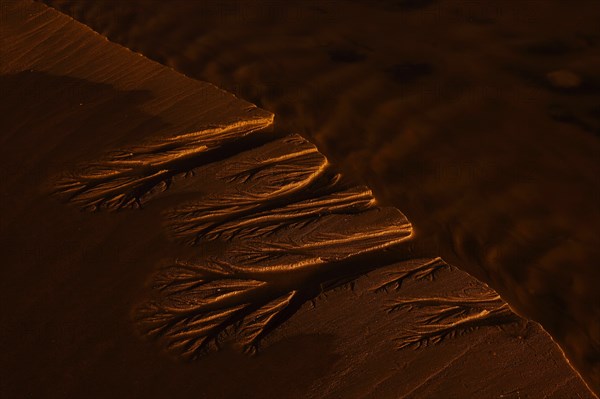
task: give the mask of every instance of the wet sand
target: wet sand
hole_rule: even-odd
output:
[[[560,343],[574,363],[599,390],[600,334],[598,249],[600,153],[598,107],[600,103],[600,36],[596,27],[600,12],[597,2],[524,1],[517,6],[463,1],[337,2],[305,2],[286,6],[273,2],[181,2],[167,6],[157,2],[131,2],[120,6],[99,2],[52,1],[54,5],[116,41],[187,74],[214,83],[275,113],[277,126],[312,138],[320,150],[345,172],[369,184],[381,201],[399,207],[414,225],[416,234],[446,260],[493,286],[520,314],[540,322]]]
[[[113,44],[40,5],[3,3],[3,37],[14,38],[3,44],[2,91],[9,94],[3,102],[3,115],[7,115],[3,138],[3,179],[12,190],[3,200],[2,234],[8,267],[3,268],[3,303],[10,304],[3,341],[11,344],[5,356],[8,382],[1,385],[8,396],[76,397],[80,396],[177,397],[333,397],[548,396],[592,396],[551,339],[537,324],[520,320],[490,288],[431,255],[439,248],[423,237],[396,208],[378,206],[369,190],[353,180],[342,178],[313,145],[277,126],[269,131],[272,115],[204,83],[192,81]],[[169,320],[172,308],[192,317],[183,321],[184,330]],[[220,318],[242,305],[241,319]],[[259,355],[247,358],[234,349],[239,345]],[[189,355],[201,358],[189,364],[180,360]],[[186,339],[183,353],[178,343]]]

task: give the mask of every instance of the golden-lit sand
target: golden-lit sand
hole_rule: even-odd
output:
[[[416,234],[445,259],[495,287],[521,314],[539,321],[560,343],[576,366],[600,389],[600,331],[598,251],[600,150],[600,73],[598,22],[600,9],[595,1],[527,1],[514,4],[464,1],[307,2],[279,4],[271,1],[239,2],[131,2],[117,6],[108,3],[58,0],[49,2],[118,42],[194,77],[210,81],[275,113],[277,125],[312,138],[322,152],[344,171],[367,182],[380,199],[401,209],[415,226]]]
[[[2,7],[2,178],[11,192],[2,197],[1,239],[4,245],[2,301],[10,307],[6,315],[3,397],[390,397],[594,397],[551,339],[538,324],[519,318],[495,291],[436,256],[470,267],[488,264],[470,259],[479,249],[469,242],[468,228],[450,230],[451,252],[443,232],[444,212],[421,218],[414,226],[398,209],[379,205],[368,187],[340,175],[314,145],[272,121],[272,115],[205,82],[194,81],[109,42],[65,16],[36,2],[3,2]],[[362,60],[345,48],[329,54],[333,62],[354,63]],[[488,205],[473,217],[485,226],[496,223]],[[565,87],[578,83],[571,75],[560,72],[550,78]],[[501,286],[504,269],[487,269],[487,277]],[[485,173],[501,181],[491,168],[467,177],[477,184]],[[439,194],[452,192],[454,186],[424,185]],[[423,68],[402,66],[389,70],[400,75]],[[343,164],[345,170],[360,177],[366,170]],[[245,357],[235,349],[239,346],[249,353],[261,349],[256,357]],[[391,191],[379,190],[383,194],[394,193],[398,180],[386,181]],[[511,197],[498,200],[519,207],[521,203]],[[192,363],[182,362],[181,357],[197,359]],[[585,338],[574,345],[585,348]],[[447,209],[463,211],[457,204]]]

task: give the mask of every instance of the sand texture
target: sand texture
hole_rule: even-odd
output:
[[[600,251],[600,183],[600,113],[600,2],[587,0],[571,1],[538,0],[489,2],[453,0],[285,2],[265,1],[216,1],[188,2],[130,1],[117,7],[110,2],[49,0],[54,5],[117,42],[195,78],[210,81],[276,114],[276,125],[309,138],[337,167],[372,188],[379,200],[401,209],[415,227],[415,235],[437,254],[495,288],[523,315],[541,323],[555,338],[590,382],[600,391]]]
[[[0,12],[2,118],[0,178],[6,189],[1,197],[0,240],[2,244],[1,286],[3,355],[0,394],[3,398],[99,397],[173,398],[364,398],[595,397],[552,339],[537,323],[518,316],[494,289],[450,264],[397,207],[381,204],[367,185],[329,162],[310,140],[273,124],[273,115],[206,82],[195,81],[109,41],[78,22],[40,3],[25,1],[2,1]]]

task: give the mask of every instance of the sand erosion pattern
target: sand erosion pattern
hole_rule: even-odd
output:
[[[597,392],[600,388],[599,323],[597,280],[598,238],[598,140],[600,129],[598,108],[599,76],[597,23],[599,2],[578,1],[576,6],[558,1],[522,1],[517,8],[489,2],[397,1],[308,2],[296,7],[271,2],[227,2],[216,7],[210,2],[173,1],[168,4],[140,1],[112,4],[88,1],[46,0],[117,42],[199,80],[208,81],[277,114],[279,127],[308,136],[340,168],[370,184],[382,200],[400,207],[424,235],[439,236],[438,254],[495,288],[523,315],[542,324],[583,373],[594,377]]]
[[[158,271],[153,279],[150,298],[135,310],[135,320],[142,334],[159,340],[172,353],[187,358],[195,358],[232,340],[246,352],[256,351],[262,339],[291,316],[307,301],[313,301],[326,291],[342,286],[352,287],[353,280],[380,267],[393,265],[392,270],[375,292],[389,291],[398,292],[405,280],[427,281],[442,273],[460,273],[438,258],[417,258],[409,250],[412,228],[405,216],[394,207],[378,207],[370,189],[347,182],[335,171],[314,145],[296,134],[273,139],[244,150],[233,150],[232,143],[258,131],[257,126],[226,127],[160,139],[109,154],[103,160],[85,165],[59,179],[56,185],[56,194],[86,210],[141,208],[153,197],[165,192],[177,182],[197,196],[164,212],[164,226],[174,240],[198,249],[195,258],[176,261]],[[481,283],[475,282],[477,288],[455,294],[444,292],[428,297],[400,297],[393,302],[389,311],[408,311],[418,314],[412,324],[398,331],[397,348],[423,346],[481,327],[510,323],[520,320],[497,295]],[[226,154],[217,160],[207,157],[207,153],[217,149]]]
[[[534,323],[504,325],[500,328],[481,328],[424,350],[391,350],[396,336],[398,346],[436,312],[444,310],[443,317],[426,325],[454,323],[463,316],[445,309],[439,298],[470,298],[480,286],[463,273],[429,261],[444,252],[416,253],[410,245],[424,252],[426,234],[408,206],[398,203],[415,225],[414,233],[393,245],[343,257],[333,245],[327,259],[281,273],[223,257],[225,252],[251,240],[285,242],[293,208],[302,209],[305,215],[360,216],[365,210],[377,216],[369,189],[344,182],[330,166],[302,189],[263,203],[255,209],[210,221],[230,228],[210,238],[204,231],[175,236],[177,210],[196,207],[202,198],[229,192],[260,173],[218,175],[233,161],[271,141],[274,134],[249,135],[192,156],[178,166],[159,162],[150,168],[123,164],[115,171],[135,180],[162,170],[170,170],[147,184],[156,191],[117,189],[140,201],[93,205],[84,199],[93,181],[71,200],[75,206],[64,207],[48,197],[47,183],[57,183],[54,177],[78,164],[85,165],[64,178],[75,179],[93,170],[92,164],[114,169],[116,159],[138,160],[147,147],[183,133],[228,129],[249,118],[271,121],[274,116],[202,81],[193,81],[110,42],[75,21],[34,1],[9,1],[0,8],[3,22],[3,86],[9,87],[4,174],[10,190],[3,198],[5,214],[1,219],[6,277],[3,293],[8,304],[3,339],[10,344],[2,358],[6,364],[1,397],[90,397],[90,386],[97,396],[144,397],[214,396],[299,397],[521,397],[538,392],[550,397],[590,396],[548,335]],[[132,303],[164,303],[169,288],[160,290],[159,275],[147,293],[140,287],[158,263],[163,263],[166,285],[174,280],[165,273],[170,269],[179,276],[176,266],[244,266],[244,271],[235,271],[227,289],[246,292],[239,302],[255,304],[270,312],[252,312],[249,307],[224,323],[225,332],[214,329],[205,350],[227,337],[248,348],[250,315],[270,318],[268,328],[256,323],[262,355],[251,360],[229,349],[188,365],[167,360],[154,349],[154,342],[141,342],[132,329]],[[484,298],[471,312],[471,316],[497,307],[493,299]],[[431,306],[395,307],[397,300],[431,301]],[[331,56],[347,63],[361,57],[341,50]],[[309,256],[322,250],[295,240]],[[99,183],[95,199],[112,198]],[[216,313],[235,307],[233,303],[214,306]],[[272,292],[246,288],[263,282]],[[339,211],[327,213],[334,194]],[[161,156],[170,152],[164,147],[153,154]],[[412,347],[437,342],[433,337]],[[269,218],[276,213],[282,229]],[[460,384],[466,374],[474,384]],[[427,155],[407,148],[416,158]],[[421,202],[425,197],[407,187]],[[402,223],[394,209],[387,213]],[[437,336],[451,337],[438,327]],[[412,174],[402,162],[398,169]],[[401,68],[390,71],[402,78]],[[166,241],[167,231],[177,240]],[[275,315],[271,307],[284,308]],[[67,200],[74,194],[61,191]],[[110,149],[126,152],[99,153]],[[357,132],[353,122],[347,131]],[[499,324],[492,316],[487,324]],[[235,224],[244,220],[243,231]],[[83,207],[96,212],[78,212]],[[125,209],[142,206],[143,211]]]

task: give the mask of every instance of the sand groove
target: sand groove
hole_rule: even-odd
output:
[[[193,169],[203,164],[206,153],[218,149],[237,138],[246,136],[264,127],[264,121],[257,122],[252,121],[222,128],[216,128],[154,140],[142,145],[111,153],[103,160],[84,166],[59,180],[56,185],[56,194],[64,197],[85,209],[92,210],[103,208],[116,210],[121,208],[138,207],[155,195],[168,189],[175,177],[193,175]]]
[[[421,280],[425,279],[432,280],[439,271],[446,269],[450,269],[450,266],[444,262],[441,258],[437,257],[437,258],[415,266],[391,271],[385,274],[387,278],[384,283],[375,288],[375,292],[387,291],[390,289],[399,290],[406,279],[412,278],[415,280]]]
[[[494,326],[498,327],[524,321],[512,311],[507,303],[493,290],[483,283],[469,276],[464,275],[455,268],[449,265],[440,258],[436,257],[411,260],[383,268],[378,274],[371,292],[379,293],[384,292],[397,296],[386,307],[388,314],[399,312],[403,315],[401,325],[394,340],[398,349],[410,347],[416,349],[430,345],[441,343],[444,339],[462,335],[480,328]]]
[[[219,223],[214,223],[199,233],[197,228],[182,231],[181,227],[187,220],[176,225],[176,236],[183,237],[191,236],[198,237],[201,233],[202,238],[209,240],[219,239],[230,240],[235,238],[246,239],[256,239],[272,235],[279,230],[296,223],[307,223],[324,215],[335,214],[349,214],[358,213],[374,206],[375,201],[370,190],[363,187],[357,187],[309,199],[304,201],[292,202],[286,205],[266,210]]]
[[[412,310],[416,308],[424,308],[422,315],[414,325],[400,333],[396,340],[399,350],[408,347],[420,348],[425,345],[440,343],[443,339],[466,333],[481,327],[498,326],[509,323],[514,323],[520,320],[510,309],[506,303],[498,297],[491,301],[484,298],[416,298],[398,301],[391,309],[403,309]]]
[[[211,350],[216,349],[231,337],[235,337],[245,351],[254,351],[262,337],[283,321],[286,317],[286,310],[303,302],[294,303],[297,293],[290,284],[277,283],[275,279],[264,278],[260,281],[247,274],[237,272],[223,262],[208,260],[202,263],[178,262],[158,273],[154,281],[154,297],[137,309],[136,318],[140,330],[146,335],[159,339],[173,353],[190,358],[195,358]]]
[[[307,265],[342,260],[351,256],[388,247],[405,240],[411,233],[410,225],[395,208],[377,208],[354,215],[330,215],[302,220],[282,227],[264,240],[254,239],[243,240],[225,254],[225,259],[234,264],[241,264],[256,271],[289,270]]]
[[[168,227],[174,237],[195,243],[201,238],[211,240],[220,235],[219,224],[226,224],[241,217],[258,211],[272,203],[297,192],[306,187],[323,174],[327,165],[327,160],[316,149],[313,145],[296,135],[272,142],[234,157],[214,173],[216,178],[227,183],[222,191],[216,190],[196,201],[178,207],[168,213],[167,222]]]

